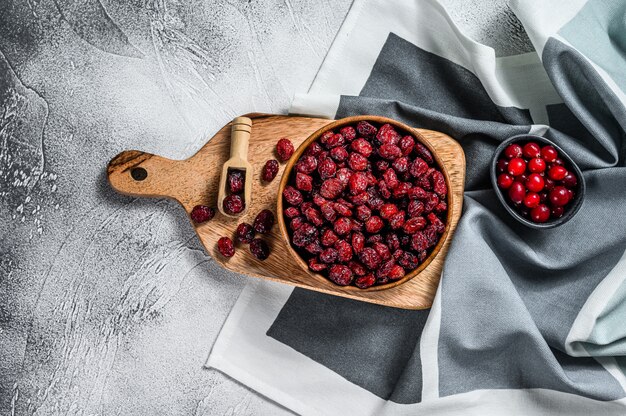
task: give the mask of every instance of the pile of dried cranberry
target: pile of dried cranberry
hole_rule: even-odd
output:
[[[290,231],[291,242],[307,261],[310,269],[324,274],[337,285],[355,285],[361,289],[398,280],[414,269],[426,259],[445,231],[447,212],[447,187],[444,176],[429,150],[412,136],[398,130],[388,123],[378,127],[368,121],[361,121],[353,126],[346,126],[337,131],[327,131],[306,149],[294,167],[283,193],[285,221]]]
[[[578,183],[578,179],[571,168],[566,167],[565,163],[553,145],[546,145],[541,147],[538,143],[531,141],[524,143],[514,143],[507,146],[497,162],[496,169],[498,173],[497,184],[505,196],[520,215],[536,223],[542,223],[562,217],[568,206],[574,198]]]
[[[245,171],[238,169],[228,169],[227,176],[227,191],[230,193],[224,199],[223,204],[223,208],[225,212],[231,215],[235,215],[241,213],[245,207],[245,201],[242,195],[245,187]]]

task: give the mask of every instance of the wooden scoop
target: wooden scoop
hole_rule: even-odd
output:
[[[230,151],[230,158],[223,164],[218,193],[218,210],[224,215],[233,218],[237,218],[246,213],[252,202],[251,196],[252,190],[251,182],[253,178],[253,170],[251,165],[248,161],[248,153],[249,141],[251,132],[252,120],[247,117],[237,117],[231,122]],[[227,181],[228,175],[230,170],[236,170],[243,171],[244,175],[244,199],[245,205],[243,211],[235,215],[228,213],[223,206],[224,199],[228,196]]]

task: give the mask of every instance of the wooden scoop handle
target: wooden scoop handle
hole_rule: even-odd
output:
[[[252,121],[249,117],[237,117],[232,121],[231,130],[231,142],[230,155],[231,159],[238,159],[243,161],[247,161],[248,155],[249,140],[251,131]]]
[[[112,187],[120,193],[133,196],[154,197],[168,197],[181,201],[182,196],[176,187],[172,187],[171,183],[176,183],[176,178],[182,178],[184,174],[186,161],[172,160],[148,153],[134,150],[128,150],[120,153],[110,161],[107,170],[108,179]]]

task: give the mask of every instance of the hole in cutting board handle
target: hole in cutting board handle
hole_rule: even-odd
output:
[[[142,181],[146,179],[148,175],[147,171],[144,168],[140,167],[136,167],[132,169],[130,173],[132,178],[137,181]]]

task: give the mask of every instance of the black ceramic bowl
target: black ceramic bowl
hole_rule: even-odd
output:
[[[565,223],[571,219],[581,207],[585,194],[585,185],[584,178],[580,169],[568,154],[561,148],[551,141],[543,137],[529,134],[523,134],[511,137],[500,144],[494,154],[491,165],[490,173],[492,185],[500,201],[510,215],[523,224],[531,228],[538,229],[547,229],[556,227]],[[514,143],[520,144],[522,146],[526,143],[531,141],[536,142],[542,146],[551,145],[558,151],[560,157],[565,163],[565,167],[573,172],[577,176],[578,182],[574,199],[568,204],[562,217],[548,221],[544,223],[536,223],[524,217],[517,212],[508,198],[497,185],[497,176],[496,165],[498,160],[508,145]]]

